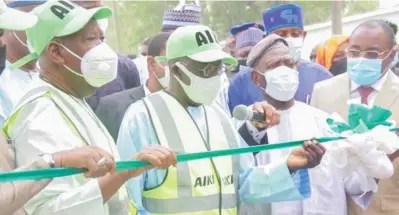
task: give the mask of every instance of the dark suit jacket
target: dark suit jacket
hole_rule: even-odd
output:
[[[140,86],[140,78],[138,70],[136,66],[132,60],[126,56],[118,55],[118,65],[117,76],[114,80],[107,84],[99,88],[96,93],[92,96],[86,99],[87,102],[94,111],[98,106],[100,98],[110,95]]]
[[[100,100],[97,108],[95,112],[98,117],[108,130],[111,135],[116,142],[117,140],[119,129],[124,115],[130,105],[139,100],[145,97],[145,92],[143,86],[140,86],[135,88],[127,90],[117,93],[103,97]]]

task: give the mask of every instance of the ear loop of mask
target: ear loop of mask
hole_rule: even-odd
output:
[[[261,75],[261,76],[264,77],[265,81],[266,82],[266,75],[264,73],[258,72],[258,71],[254,70],[256,72]],[[259,85],[258,87],[264,91],[266,91],[267,90]],[[266,83],[267,84],[267,83]]]
[[[82,61],[83,59],[79,56],[73,52],[65,46],[62,44],[60,43],[56,43],[61,46],[66,50],[72,55],[76,57],[77,58]],[[71,72],[76,75],[84,78],[84,75],[79,73],[78,73],[66,65],[64,64],[63,66]]]
[[[28,48],[28,45],[19,38],[15,32],[14,30],[13,33],[13,34],[16,39],[24,46],[27,48]]]
[[[29,52],[32,53],[34,52],[33,49],[30,44],[28,40],[27,39],[27,43],[23,42],[17,35],[14,30],[13,33],[14,36],[18,41],[19,42],[28,49]]]

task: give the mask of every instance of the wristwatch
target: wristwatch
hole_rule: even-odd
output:
[[[51,154],[47,154],[43,153],[39,155],[51,168],[54,168],[55,166],[55,162],[52,155]]]

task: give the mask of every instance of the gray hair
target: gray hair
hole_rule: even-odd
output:
[[[254,46],[248,56],[247,61],[247,66],[249,67],[253,67],[259,63],[260,58],[271,51],[277,49],[284,49],[281,51],[289,53],[288,43],[281,37],[275,34],[270,34]]]

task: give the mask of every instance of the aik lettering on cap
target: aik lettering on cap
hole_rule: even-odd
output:
[[[202,31],[196,32],[195,36],[197,43],[198,46],[202,46],[202,45],[210,43],[214,43],[217,42],[216,37],[208,30],[204,31],[206,32],[200,32]]]
[[[61,20],[64,19],[67,14],[75,8],[74,6],[66,2],[61,0],[62,1],[58,1],[58,2],[63,5],[55,5],[51,6],[50,10],[52,11],[54,15],[61,19]]]

